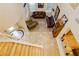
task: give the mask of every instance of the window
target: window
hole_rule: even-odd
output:
[[[45,10],[52,10],[53,6],[52,8],[53,4],[51,3],[46,3],[45,6]]]
[[[30,6],[30,10],[31,12],[36,10],[37,6],[35,3],[30,3],[29,6]]]

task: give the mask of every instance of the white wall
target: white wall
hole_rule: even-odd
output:
[[[30,5],[27,3],[25,7],[25,16],[26,14],[25,18],[27,19],[24,20],[29,20],[30,16],[30,12],[31,14],[30,9]]]
[[[1,32],[8,28],[9,27],[13,25],[18,21],[21,19],[23,19],[21,18],[25,15],[24,14],[23,4],[9,3],[10,4],[6,3],[2,3],[1,5],[0,3],[0,30]]]
[[[70,27],[73,33],[73,34],[75,37],[79,45],[79,4],[78,6],[74,11],[72,19],[72,21],[70,21],[70,25],[72,25]]]
[[[73,27],[74,23],[73,25],[70,23],[73,23],[72,18],[73,20],[74,15],[74,11],[72,7],[71,8],[70,4],[64,4],[60,3],[58,4],[54,4],[53,7],[56,11],[56,6],[58,5],[60,9],[60,15],[59,13],[58,19],[59,19],[65,14],[67,16],[68,20],[67,24],[65,26],[59,34],[56,39],[57,41],[58,46],[60,53],[60,55],[65,55],[65,53],[61,42],[61,38],[64,33],[69,29],[73,30],[72,29],[71,27],[75,28]],[[76,31],[75,29],[74,31]]]
[[[74,6],[73,8],[69,5],[71,4],[55,4],[54,6],[55,10],[57,5],[58,5],[60,9],[60,14],[58,18],[61,18],[64,13],[67,17],[68,18],[68,22],[60,33],[57,37],[56,39],[57,41],[60,53],[60,55],[64,55],[63,47],[61,43],[60,45],[61,42],[61,39],[58,38],[61,38],[64,33],[69,29],[71,29],[71,30],[73,34],[76,39],[76,40],[78,43],[79,45],[79,4],[78,7],[74,9]],[[77,20],[76,21],[76,19],[77,19]]]

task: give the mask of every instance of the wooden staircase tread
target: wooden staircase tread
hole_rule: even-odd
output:
[[[38,47],[26,45],[18,43],[12,42],[0,42],[0,56],[43,56],[44,54],[43,49]]]

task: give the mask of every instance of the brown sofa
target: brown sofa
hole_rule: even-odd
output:
[[[35,18],[45,18],[46,17],[46,13],[43,11],[35,11],[34,13],[33,11],[32,17]]]

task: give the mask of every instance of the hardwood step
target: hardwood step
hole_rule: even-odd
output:
[[[44,55],[44,51],[43,48],[41,48],[33,46],[23,44],[12,42],[0,42],[0,56],[43,56]]]

